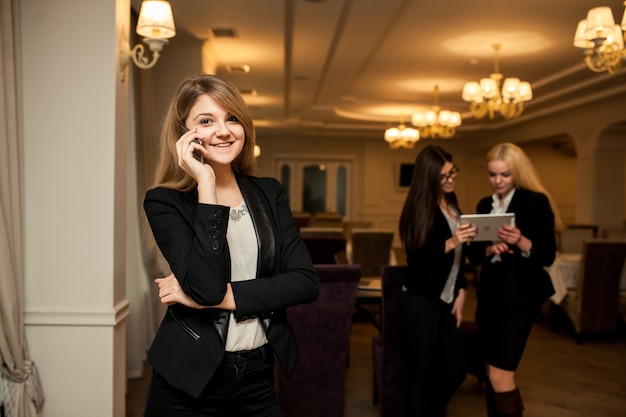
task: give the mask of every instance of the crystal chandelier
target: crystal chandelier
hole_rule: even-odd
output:
[[[589,69],[595,72],[602,72],[606,71],[610,74],[615,74],[621,69],[623,59],[626,58],[626,50],[624,46],[626,35],[622,30],[626,31],[626,9],[622,19],[621,26],[616,24],[610,7],[597,7],[589,10],[586,19],[579,21],[573,43],[575,47],[582,49],[584,53],[584,59]]]
[[[438,103],[439,88],[435,85],[434,90],[434,105],[431,110],[424,112],[417,112],[412,115],[411,123],[418,129],[420,137],[426,138],[431,137],[449,138],[454,136],[456,127],[461,125],[461,118],[460,113],[446,110],[442,110]]]
[[[494,119],[498,112],[504,119],[512,119],[520,116],[524,109],[524,101],[532,100],[532,90],[529,82],[523,82],[518,78],[505,78],[500,92],[500,82],[504,76],[499,71],[498,58],[499,44],[494,44],[493,48],[495,52],[494,72],[487,78],[481,78],[480,83],[474,82],[467,82],[464,86],[462,94],[462,99],[470,103],[470,109],[472,113],[476,118],[481,119],[488,115],[490,119]]]
[[[400,126],[386,129],[384,135],[384,140],[388,142],[390,149],[397,149],[402,148],[409,149],[413,149],[416,142],[421,138],[418,130],[406,126],[403,121],[398,125]]]

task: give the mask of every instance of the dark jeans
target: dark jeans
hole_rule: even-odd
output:
[[[144,417],[282,417],[275,390],[273,370],[275,361],[273,353],[267,346],[244,352],[226,352],[222,363],[199,399],[194,398],[169,385],[158,372],[153,373],[144,412]]]
[[[451,313],[451,306],[441,301],[433,302],[405,291],[403,295],[403,306],[406,318],[405,373],[405,417],[439,417],[444,415],[448,403],[466,377],[462,340],[456,325],[456,319]]]

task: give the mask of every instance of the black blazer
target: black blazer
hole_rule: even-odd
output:
[[[435,302],[439,299],[451,270],[454,260],[454,250],[445,254],[445,241],[453,236],[444,213],[438,208],[435,216],[429,236],[425,245],[420,250],[412,249],[407,249],[407,262],[409,270],[409,274],[405,285],[407,290]],[[456,280],[454,293],[456,298],[459,288],[467,288],[467,282],[463,271],[464,258],[464,251]]]
[[[234,312],[237,321],[255,317],[261,318],[268,339],[285,373],[289,375],[293,370],[299,354],[294,336],[287,322],[286,307],[315,301],[319,290],[319,281],[308,252],[301,238],[290,211],[287,198],[279,182],[272,178],[238,177],[237,180],[253,222],[259,247],[256,279],[231,283],[238,310]],[[144,208],[158,246],[186,294],[202,305],[215,305],[220,303],[226,291],[226,285],[230,280],[230,256],[226,236],[229,218],[229,207],[198,203],[197,191],[185,193],[165,188],[156,188],[148,191],[144,200]],[[224,310],[210,309],[197,310],[178,304],[169,306],[148,353],[149,362],[170,384],[195,397],[199,397],[223,359],[229,312]]]
[[[532,250],[529,257],[523,257],[520,250],[514,245],[509,245],[514,254],[502,254],[500,262],[491,263],[492,257],[485,257],[485,248],[492,242],[475,242],[470,244],[470,260],[476,264],[482,264],[477,295],[484,301],[502,302],[511,306],[543,301],[555,292],[549,276],[544,267],[550,266],[554,262],[557,248],[556,244],[554,215],[547,198],[544,194],[522,189],[516,189],[507,211],[515,214],[515,222],[522,234],[532,242]],[[490,213],[492,208],[492,196],[481,199],[476,209],[478,213]]]

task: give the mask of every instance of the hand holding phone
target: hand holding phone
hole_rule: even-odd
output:
[[[200,151],[196,150],[194,150],[193,153],[194,158],[199,161],[199,162],[204,163],[203,155]],[[192,140],[196,143],[202,145],[202,143],[199,139],[195,138],[197,139]]]
[[[199,161],[199,162],[204,163],[203,155],[200,151],[194,150],[193,153],[194,158]],[[181,135],[189,131],[184,124],[181,124]],[[202,145],[202,142],[197,138],[196,137],[193,141],[198,144]]]

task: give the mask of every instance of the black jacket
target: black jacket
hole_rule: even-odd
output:
[[[470,244],[470,259],[473,263],[482,265],[479,281],[478,295],[479,299],[488,302],[500,302],[511,306],[543,301],[555,292],[549,276],[545,268],[553,263],[556,255],[555,219],[547,197],[543,194],[523,189],[517,189],[510,203],[507,212],[515,213],[515,222],[522,234],[532,242],[532,250],[529,257],[523,257],[520,250],[514,245],[509,245],[514,254],[502,254],[500,262],[491,263],[492,257],[485,257],[485,248],[492,242],[475,242]],[[481,199],[476,209],[478,213],[490,213],[492,208],[492,196]]]
[[[298,349],[286,316],[286,307],[311,302],[318,298],[319,282],[310,257],[293,220],[287,199],[279,182],[271,178],[237,177],[238,183],[251,216],[259,244],[257,274],[256,279],[231,283],[238,310],[234,312],[236,320],[258,317],[262,319],[266,335],[286,374],[292,372],[298,357]],[[201,305],[215,305],[220,303],[226,291],[226,285],[230,280],[230,256],[226,236],[229,217],[229,207],[198,203],[196,191],[184,193],[164,187],[148,190],[144,200],[144,208],[157,243],[184,292]],[[148,353],[149,362],[170,384],[195,397],[199,397],[223,358],[229,311],[213,309],[194,309],[179,305],[169,306]]]
[[[409,291],[435,302],[439,299],[451,270],[454,260],[454,251],[445,253],[445,241],[453,236],[445,215],[438,208],[427,241],[420,250],[411,249],[407,250],[407,262],[409,270],[409,276],[405,284]],[[467,288],[467,283],[463,268],[464,254],[461,259],[461,263],[456,280],[454,293],[456,298],[459,288]]]

